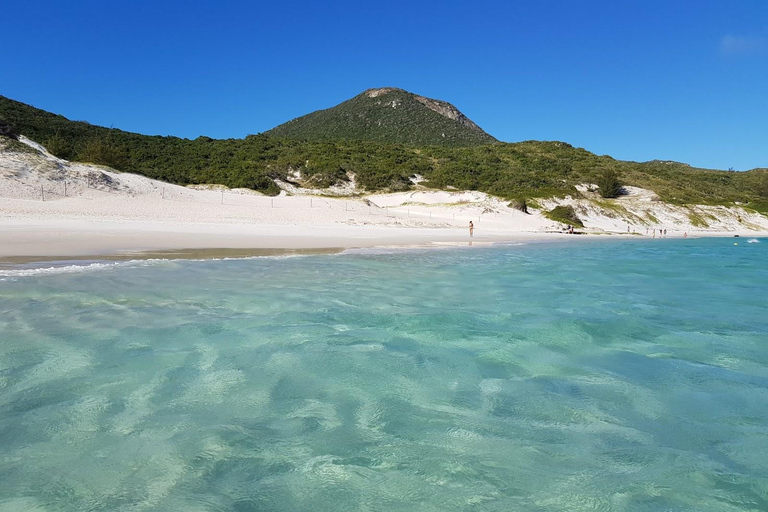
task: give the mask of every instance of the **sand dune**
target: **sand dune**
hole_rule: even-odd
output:
[[[419,190],[390,194],[350,195],[349,189],[339,192],[345,195],[334,197],[286,185],[280,196],[268,197],[249,190],[228,189],[219,186],[183,187],[94,165],[73,163],[58,159],[30,140],[22,140],[37,151],[23,154],[0,147],[0,256],[67,256],[185,248],[337,248],[391,245],[459,244],[469,242],[468,222],[475,223],[474,243],[508,241],[522,238],[563,237],[561,224],[546,219],[538,209],[526,214],[508,207],[505,201],[480,192]],[[585,188],[581,197],[541,201],[542,210],[561,204],[573,204],[585,224],[587,234],[627,234],[627,227],[635,235],[666,228],[669,236],[723,235],[736,233],[755,234],[768,232],[768,218],[737,208],[700,206],[678,207],[655,200],[652,192],[629,187],[630,194],[612,202],[595,200]]]

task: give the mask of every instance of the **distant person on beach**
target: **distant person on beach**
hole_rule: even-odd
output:
[[[684,232],[684,238],[687,238],[687,232],[688,231]]]
[[[664,230],[664,235],[665,239],[667,235],[667,231],[665,228]]]
[[[472,221],[470,221],[469,224],[469,231],[470,237],[473,237],[474,226]]]

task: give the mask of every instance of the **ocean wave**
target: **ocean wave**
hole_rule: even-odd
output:
[[[30,277],[79,273],[107,270],[120,267],[125,267],[148,266],[170,261],[167,259],[148,259],[144,260],[109,261],[60,264],[53,264],[49,266],[42,266],[7,269],[0,269],[0,280],[11,278]]]
[[[118,261],[96,261],[90,260],[73,263],[72,261],[46,262],[40,262],[33,264],[20,265],[15,268],[0,269],[0,281],[17,278],[67,274],[83,273],[108,270],[118,268],[126,268],[148,266],[171,262],[209,262],[213,261],[226,262],[246,260],[278,260],[310,256],[310,254],[279,254],[277,255],[262,255],[235,257],[205,258],[160,258],[138,259]]]

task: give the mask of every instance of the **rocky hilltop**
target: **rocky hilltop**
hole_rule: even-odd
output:
[[[450,103],[414,94],[399,88],[385,87],[370,89],[332,108],[316,111],[283,124],[265,133],[285,138],[314,141],[343,139],[350,140],[365,140],[413,145],[468,146],[496,142],[495,138],[488,134]]]

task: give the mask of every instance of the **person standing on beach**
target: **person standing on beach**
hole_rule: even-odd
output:
[[[470,221],[469,224],[469,231],[470,237],[473,237],[474,226],[472,221]]]

